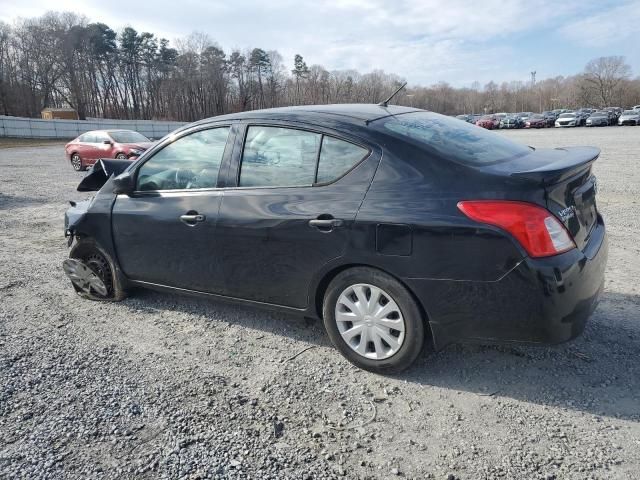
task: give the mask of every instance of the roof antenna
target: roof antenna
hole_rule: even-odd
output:
[[[393,97],[403,89],[407,84],[407,82],[404,82],[394,93],[385,100],[379,103],[378,106],[385,107],[387,107],[389,102],[390,101],[391,101]]]

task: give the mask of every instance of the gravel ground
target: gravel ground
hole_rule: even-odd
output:
[[[503,134],[537,147],[586,144],[599,146],[603,153],[595,168],[600,182],[600,207],[609,226],[610,254],[606,292],[584,334],[572,343],[554,348],[453,346],[437,354],[424,355],[411,370],[393,379],[356,370],[331,348],[320,323],[259,310],[141,290],[119,304],[88,302],[74,294],[59,265],[68,253],[62,230],[67,200],[84,198],[74,189],[81,177],[63,160],[62,145],[0,149],[0,478],[324,478],[547,479],[635,479],[640,473],[640,224],[637,213],[640,184],[640,127],[515,131]]]

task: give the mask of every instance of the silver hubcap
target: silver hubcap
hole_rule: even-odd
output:
[[[78,170],[81,168],[81,161],[79,156],[77,155],[73,155],[72,158],[72,164],[75,169]]]
[[[398,306],[388,293],[375,286],[367,284],[355,284],[345,289],[338,298],[335,310],[335,316],[338,329],[345,343],[357,353],[362,356],[370,359],[381,360],[388,358],[398,352],[402,345],[405,337],[405,325],[403,315]]]
[[[75,285],[81,290],[88,294],[95,293],[105,296],[108,294],[108,290],[103,281],[88,267],[81,261],[74,259],[68,259],[63,262],[63,269],[74,285]]]

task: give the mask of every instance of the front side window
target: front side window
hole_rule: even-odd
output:
[[[198,131],[180,138],[165,147],[144,163],[138,171],[137,190],[144,191],[180,189],[213,188],[217,186],[218,175],[229,133],[229,127],[218,128]]]
[[[331,137],[325,136],[323,138],[317,173],[317,183],[327,183],[335,180],[343,175],[362,160],[370,152],[366,149],[348,142]]]
[[[240,172],[239,185],[243,187],[286,186],[309,186],[314,183],[318,153],[322,136],[321,134],[294,129],[269,126],[250,126],[247,131]]]

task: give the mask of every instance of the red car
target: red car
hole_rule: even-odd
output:
[[[84,170],[95,163],[99,158],[135,159],[154,144],[150,139],[137,132],[129,130],[98,130],[86,132],[65,145],[65,153],[75,171]]]
[[[499,128],[500,118],[494,115],[485,115],[476,121],[476,125],[481,127],[487,129],[491,130]]]
[[[546,118],[542,115],[535,114],[531,116],[526,120],[525,124],[525,128],[545,128],[548,126],[548,122]]]

